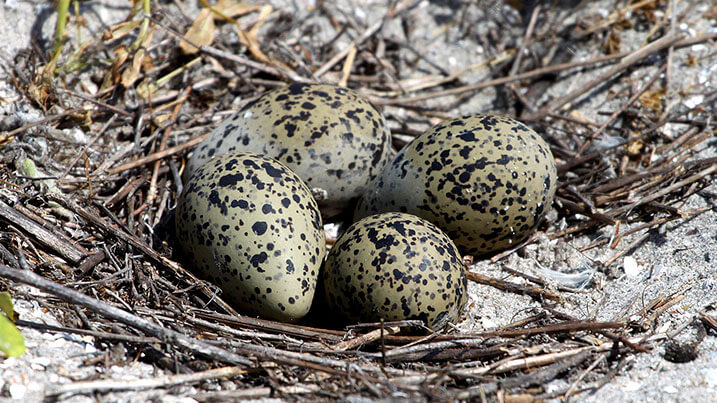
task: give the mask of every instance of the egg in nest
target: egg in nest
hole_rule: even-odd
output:
[[[391,136],[383,115],[367,100],[355,91],[334,85],[294,83],[288,86],[270,91],[245,106],[223,122],[195,149],[188,162],[186,172],[190,174],[209,159],[228,152],[243,151],[253,152],[269,156],[281,162],[298,174],[314,192],[324,217],[332,217],[339,214],[366,190],[369,183],[381,170],[390,159]]]
[[[355,211],[355,220],[377,213],[391,211],[412,213],[430,221],[446,232],[464,254],[476,255],[493,252],[516,245],[532,233],[552,204],[556,188],[556,169],[550,148],[538,134],[523,124],[510,118],[483,114],[478,114],[445,121],[423,133],[402,149],[374,180],[369,189],[359,201]]]
[[[176,233],[185,255],[202,276],[220,287],[226,300],[244,312],[282,321],[295,322],[306,314],[311,306],[321,265],[325,255],[325,239],[318,207],[309,189],[299,177],[284,165],[268,157],[252,153],[229,153],[210,160],[195,170],[179,198],[175,215]]]
[[[384,213],[367,217],[351,225],[337,240],[328,254],[322,276],[323,289],[329,310],[348,323],[386,321],[414,319],[422,320],[429,328],[436,330],[443,328],[447,323],[456,321],[467,298],[467,282],[464,264],[455,245],[442,231],[430,222],[410,214],[400,213]]]

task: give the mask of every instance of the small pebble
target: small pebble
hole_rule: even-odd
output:
[[[623,261],[623,265],[624,271],[627,276],[632,278],[637,277],[640,273],[639,266],[636,260],[630,256],[626,256]]]

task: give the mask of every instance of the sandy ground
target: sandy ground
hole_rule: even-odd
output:
[[[590,237],[576,238],[568,246],[564,242],[541,239],[529,247],[525,258],[513,255],[497,264],[481,261],[474,265],[473,270],[497,277],[506,277],[501,265],[539,274],[538,263],[566,273],[589,272],[594,278],[583,294],[573,294],[562,308],[577,317],[604,320],[625,320],[647,302],[660,295],[683,294],[684,298],[659,318],[657,329],[668,332],[678,331],[677,338],[687,337],[685,328],[701,310],[713,314],[717,308],[717,211],[713,209],[695,218],[666,225],[633,250],[608,272],[594,272],[590,259],[604,261],[615,253],[613,249],[602,247],[580,254],[573,249],[587,244],[600,236],[610,236],[613,228],[606,228]],[[23,357],[0,361],[0,399],[38,401],[58,384],[96,377],[111,377],[115,379],[133,379],[160,376],[163,372],[137,362],[111,367],[114,373],[106,374],[84,361],[97,356],[97,351],[107,351],[106,346],[96,345],[92,338],[22,329],[29,350]],[[685,364],[672,363],[664,358],[664,346],[658,346],[649,353],[636,355],[611,382],[590,393],[578,395],[580,401],[717,401],[717,336],[709,333],[700,344],[698,358]],[[6,68],[12,64],[16,53],[29,46],[31,37],[47,41],[54,25],[49,2],[7,0],[0,8],[0,68],[0,117],[20,116],[26,123],[41,118],[42,114],[25,103],[9,83]],[[536,305],[528,298],[500,292],[489,287],[470,284],[471,300],[460,329],[478,331],[501,327]],[[424,34],[416,36],[416,47],[428,46],[431,59],[445,63],[444,68],[483,62],[483,58],[468,41],[440,42],[448,37],[433,38],[430,34],[441,25],[441,16],[451,11],[443,2],[426,2],[421,11],[435,17],[421,20]],[[59,323],[43,305],[43,295],[31,287],[15,285],[11,288],[16,298],[16,309],[23,319],[50,324]],[[672,85],[679,88],[704,76],[712,79],[704,85],[715,91],[717,71],[713,47],[702,46],[675,52],[676,61],[684,59],[689,52],[711,56],[711,64],[675,75]],[[156,399],[160,401],[177,401],[195,392],[190,386],[171,389],[130,394],[120,393],[91,397],[73,396],[67,401],[122,401]],[[126,14],[126,2],[114,0],[110,2],[90,2],[85,5],[87,15],[108,24]],[[611,111],[617,108],[620,100],[609,100],[603,92],[582,101],[580,109],[587,117],[599,122],[606,118],[598,111]],[[484,112],[492,109],[493,90],[489,89],[451,113]],[[601,72],[597,71],[561,78],[561,86],[554,86],[544,97],[553,97],[574,87],[577,81],[591,79]],[[371,2],[356,16],[367,20],[382,13],[384,2]],[[713,20],[700,26],[679,27],[688,33],[716,32],[717,26]],[[695,194],[681,208],[686,210],[706,206],[707,200]],[[717,156],[717,140],[712,139],[700,153],[701,157]],[[625,31],[624,46],[642,41],[640,33]],[[547,386],[556,390],[567,386],[558,379]],[[351,2],[339,1],[337,7],[351,11]],[[387,115],[399,115],[400,111],[387,108]],[[599,10],[603,2],[597,1],[589,7]],[[707,191],[717,194],[717,185],[712,185]],[[688,95],[677,102],[694,102]],[[469,80],[484,79],[479,72]],[[389,25],[385,29],[389,31],[398,29]],[[625,246],[633,239],[622,240]]]

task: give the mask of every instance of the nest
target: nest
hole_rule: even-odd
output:
[[[654,231],[675,220],[687,220],[716,207],[717,196],[708,189],[715,177],[717,158],[701,154],[716,134],[712,124],[716,94],[691,88],[702,100],[690,107],[670,103],[669,82],[677,72],[673,54],[688,46],[713,42],[716,34],[683,35],[673,27],[689,10],[672,10],[662,1],[616,2],[613,13],[566,20],[569,14],[579,12],[560,3],[531,8],[527,2],[511,2],[517,9],[498,2],[458,3],[435,36],[447,41],[467,41],[487,52],[485,64],[450,70],[413,43],[390,34],[389,25],[409,37],[420,1],[391,2],[365,24],[352,13],[321,3],[299,20],[290,9],[241,5],[226,1],[221,9],[197,11],[191,19],[169,4],[154,3],[150,16],[130,12],[126,21],[79,45],[69,41],[48,54],[37,47],[17,54],[12,83],[46,117],[33,123],[5,121],[0,137],[0,223],[0,285],[13,291],[12,282],[29,283],[53,296],[41,301],[64,325],[57,327],[19,320],[18,326],[93,336],[106,345],[125,344],[128,357],[137,357],[176,375],[132,382],[84,381],[56,387],[56,396],[198,384],[197,399],[280,397],[291,398],[403,397],[429,399],[524,399],[567,398],[602,386],[623,369],[628,357],[649,351],[669,335],[654,331],[657,318],[681,299],[681,289],[651,301],[624,321],[600,322],[562,313],[559,302],[578,288],[505,268],[518,282],[469,271],[469,280],[533,298],[538,306],[526,317],[491,331],[468,333],[453,329],[425,335],[402,331],[419,326],[413,321],[361,324],[345,329],[325,329],[307,323],[292,325],[243,316],[223,301],[217,288],[195,277],[177,257],[168,220],[183,183],[180,175],[188,153],[226,116],[264,91],[293,82],[333,82],[356,89],[385,111],[398,149],[423,130],[443,118],[452,117],[474,97],[489,89],[495,97],[490,107],[512,115],[536,129],[549,141],[557,162],[560,181],[555,203],[557,218],[543,224],[539,234],[569,242],[577,236],[607,229],[613,233],[579,249],[610,248],[615,251],[608,259],[590,263],[597,272],[606,272]],[[579,111],[586,99],[607,93],[613,102],[601,124]],[[565,77],[584,72],[596,73],[559,96],[545,95]],[[697,344],[682,343],[669,348],[672,361],[688,360]],[[620,43],[622,30],[637,30],[645,41],[636,48]],[[703,313],[692,325],[697,329],[717,329],[716,318]],[[683,202],[696,193],[708,201],[702,208],[684,209]],[[538,234],[517,247],[488,258],[496,262],[534,242]],[[560,378],[562,387],[546,389],[546,383]],[[690,55],[685,63],[711,63]]]

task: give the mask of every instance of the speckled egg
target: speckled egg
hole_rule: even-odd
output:
[[[268,92],[244,107],[217,127],[205,141],[198,146],[189,160],[187,170],[189,174],[212,157],[234,151],[248,151],[267,155],[283,163],[304,179],[317,197],[320,208],[325,217],[334,216],[365,191],[368,184],[381,170],[390,158],[391,137],[383,115],[368,101],[357,93],[347,88],[322,84],[297,84]]]
[[[556,170],[552,154],[548,146],[540,136],[522,123],[506,117],[479,114],[446,121],[428,130],[402,149],[372,183],[368,191],[360,200],[355,211],[355,220],[378,212],[395,211],[412,213],[433,222],[446,232],[464,254],[477,255],[492,252],[515,245],[533,232],[552,203],[556,188]]]
[[[226,300],[244,312],[282,321],[293,322],[304,316],[311,306],[321,265],[325,254],[325,239],[318,207],[305,183],[294,173],[276,160],[253,153],[229,153],[213,159],[197,169],[189,180],[178,201],[175,218],[177,236],[187,258],[202,276],[220,287]]]
[[[322,274],[323,286],[329,310],[350,323],[416,319],[423,320],[430,329],[438,330],[448,323],[456,321],[467,298],[467,282],[464,264],[455,245],[437,226],[414,215],[402,213],[384,213],[367,217],[351,225],[339,238],[329,252]]]

